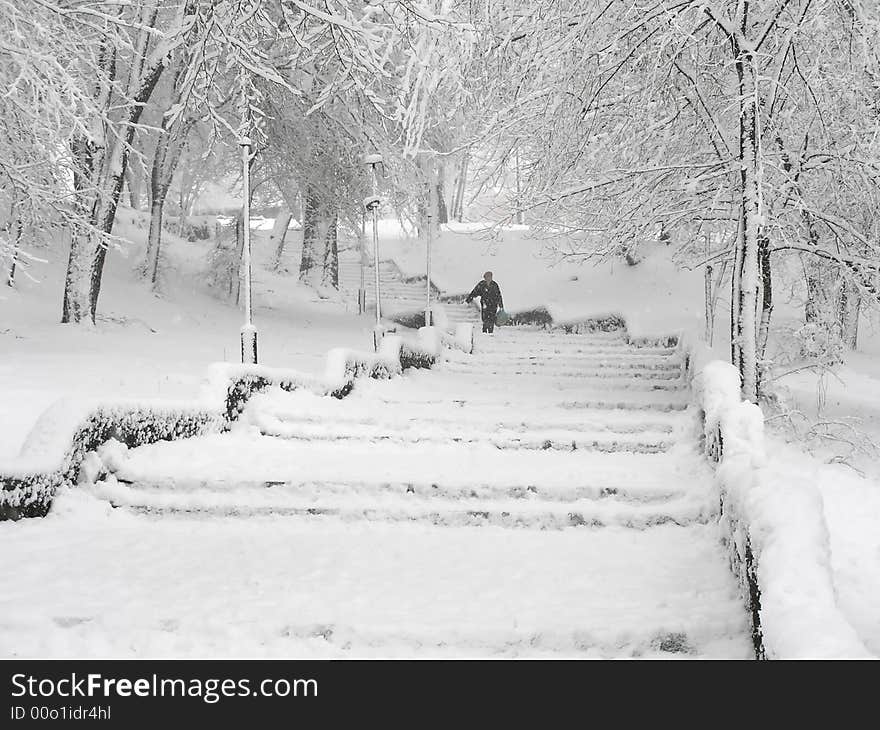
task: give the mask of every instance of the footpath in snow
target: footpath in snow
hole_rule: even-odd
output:
[[[619,332],[572,335],[510,327],[478,339],[474,356],[453,355],[437,368],[386,381],[362,381],[345,400],[274,391],[255,397],[230,433],[110,452],[105,480],[59,495],[50,517],[7,525],[0,535],[0,550],[8,563],[27,567],[0,597],[0,644],[4,656],[702,656],[748,658],[752,652],[748,621],[718,536],[717,497],[710,468],[698,452],[678,353],[664,347],[635,347]]]

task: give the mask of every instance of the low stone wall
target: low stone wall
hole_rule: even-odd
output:
[[[838,605],[831,563],[831,548],[821,492],[813,481],[809,454],[787,453],[785,444],[779,444],[780,454],[767,458],[763,413],[758,405],[741,399],[739,371],[731,364],[717,360],[705,362],[709,355],[698,350],[693,358],[696,362],[695,393],[703,427],[702,442],[707,457],[715,464],[715,476],[720,498],[722,537],[751,622],[755,656],[760,659],[825,658],[857,658],[870,656],[863,642]]]
[[[719,496],[722,533],[722,544],[726,547],[730,568],[740,585],[740,592],[750,619],[752,643],[756,659],[766,659],[766,654],[761,623],[761,591],[755,557],[752,549],[749,525],[736,507],[735,500],[730,499],[728,491],[722,482]],[[724,458],[724,436],[720,419],[708,418],[702,404],[699,413],[703,427],[702,444],[705,455],[717,468]]]

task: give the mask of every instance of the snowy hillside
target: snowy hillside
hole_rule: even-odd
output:
[[[49,262],[34,261],[18,276],[16,287],[0,289],[0,389],[5,394],[0,403],[0,458],[14,456],[39,414],[58,398],[70,396],[101,396],[187,398],[195,396],[209,362],[240,362],[240,329],[244,321],[240,309],[210,291],[205,280],[205,260],[211,241],[186,242],[167,232],[164,296],[158,297],[132,271],[141,261],[146,233],[145,214],[122,209],[114,232],[127,243],[109,253],[97,324],[94,328],[59,325],[65,259],[57,254],[65,244],[55,241],[51,250],[37,249],[32,254]],[[322,299],[310,288],[297,286],[295,277],[278,275],[265,269],[272,252],[265,231],[255,231],[255,317],[260,330],[261,361],[269,364],[318,372],[323,369],[327,350],[336,346],[370,347],[371,323],[356,316],[356,303]]]
[[[615,314],[623,316],[632,335],[665,335],[679,331],[701,332],[703,328],[703,272],[682,270],[671,261],[671,249],[660,247],[650,252],[641,263],[632,267],[622,260],[595,263],[566,260],[553,248],[566,246],[563,239],[542,239],[523,226],[493,231],[477,224],[449,224],[438,236],[432,249],[432,279],[448,293],[468,292],[488,269],[502,288],[506,309],[511,312],[546,307],[556,321],[563,322]],[[382,249],[398,261],[408,274],[423,274],[425,270],[425,243],[401,236],[390,236]]]

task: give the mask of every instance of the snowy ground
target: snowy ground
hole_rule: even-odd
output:
[[[849,355],[846,364],[824,375],[811,371],[801,371],[782,377],[787,409],[793,410],[792,421],[780,418],[776,420],[771,443],[775,454],[800,468],[809,467],[809,479],[817,485],[822,496],[831,545],[831,563],[840,607],[870,651],[880,657],[880,493],[880,320],[866,317],[862,325],[861,351]],[[794,440],[806,436],[811,455],[805,463],[803,453],[804,445]]]

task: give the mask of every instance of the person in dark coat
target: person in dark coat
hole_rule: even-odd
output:
[[[482,278],[466,298],[466,302],[470,303],[473,299],[479,297],[481,301],[482,329],[483,333],[492,333],[495,327],[498,308],[503,309],[503,300],[499,284],[493,280],[493,275],[491,271],[486,271]]]

